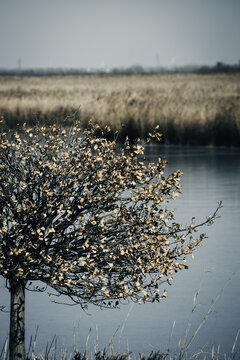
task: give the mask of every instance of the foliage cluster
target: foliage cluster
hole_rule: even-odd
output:
[[[81,129],[75,128],[69,132],[52,126],[33,132],[28,128],[23,132],[2,133],[0,137],[0,227],[0,274],[11,282],[20,279],[27,281],[41,280],[59,293],[69,296],[84,307],[90,302],[102,306],[114,306],[118,304],[117,300],[131,298],[137,302],[159,300],[166,295],[166,291],[160,292],[159,284],[171,281],[174,272],[185,267],[185,256],[200,244],[205,234],[193,240],[192,233],[197,227],[192,224],[183,231],[181,225],[174,220],[174,212],[169,210],[165,204],[179,195],[181,171],[177,170],[165,178],[163,172],[166,161],[159,159],[157,164],[150,163],[146,165],[138,156],[143,154],[143,147],[138,143],[130,148],[128,140],[123,149],[116,153],[116,143],[94,135],[96,128],[87,130],[81,135]]]

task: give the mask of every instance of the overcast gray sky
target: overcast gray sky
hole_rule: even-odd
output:
[[[240,58],[240,0],[0,0],[0,67],[7,68],[16,68],[20,59],[23,68],[54,67],[74,68],[127,67],[137,63],[143,66],[164,66],[194,64],[207,64],[212,65],[219,61],[230,63],[237,63]]]

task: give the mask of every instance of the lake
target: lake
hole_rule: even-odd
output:
[[[74,342],[80,350],[84,350],[90,330],[88,346],[91,352],[96,342],[100,349],[108,348],[110,343],[114,344],[115,351],[125,351],[130,350],[134,353],[148,353],[153,350],[165,351],[168,347],[173,351],[179,348],[179,342],[183,339],[185,331],[190,323],[189,340],[207,312],[211,304],[228,280],[231,279],[222,293],[208,318],[191,344],[188,353],[193,353],[199,350],[210,351],[212,343],[216,348],[220,344],[220,353],[230,353],[240,325],[240,307],[239,303],[240,295],[240,149],[232,148],[170,147],[150,146],[146,148],[147,160],[156,160],[158,156],[165,157],[168,161],[166,173],[178,169],[183,172],[182,183],[182,195],[171,204],[172,208],[176,208],[176,219],[184,224],[191,221],[192,216],[196,216],[196,221],[201,221],[217,207],[218,201],[223,200],[223,207],[220,211],[221,218],[217,220],[211,227],[201,228],[202,232],[206,232],[208,237],[204,242],[203,247],[197,249],[194,259],[189,258],[187,262],[189,269],[180,271],[174,278],[173,285],[168,287],[168,298],[159,303],[141,305],[131,304],[118,310],[101,310],[90,306],[86,314],[78,306],[70,306],[52,304],[46,293],[38,293],[26,292],[26,343],[29,343],[30,336],[35,334],[38,325],[37,345],[41,349],[50,344],[55,334],[60,347],[61,345],[71,350]],[[0,346],[6,337],[8,328],[9,314],[0,312]],[[8,305],[9,297],[2,280],[0,290],[0,305]],[[192,313],[194,296],[198,290],[197,306]],[[235,350],[240,351],[240,337]]]

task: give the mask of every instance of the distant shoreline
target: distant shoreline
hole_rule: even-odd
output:
[[[153,74],[161,74],[168,73],[166,74],[185,73],[214,74],[227,73],[229,74],[234,73],[240,73],[240,61],[235,64],[228,64],[221,62],[217,62],[214,66],[208,65],[192,65],[165,67],[161,66],[149,67],[144,67],[138,64],[127,67],[103,68],[59,68],[61,67],[53,68],[20,68],[22,67],[14,68],[0,68],[0,75],[12,75],[35,76],[43,76],[66,75],[119,75],[144,74],[148,75]]]

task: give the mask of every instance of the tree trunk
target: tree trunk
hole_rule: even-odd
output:
[[[10,315],[10,342],[9,340],[10,355],[9,360],[25,360],[25,281],[10,281],[11,304]]]

